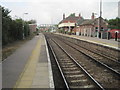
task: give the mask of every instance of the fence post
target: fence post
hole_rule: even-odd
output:
[[[108,39],[109,41],[110,37],[110,32],[108,32],[107,40]]]
[[[115,32],[115,41],[117,41],[117,36],[118,38],[117,32]]]

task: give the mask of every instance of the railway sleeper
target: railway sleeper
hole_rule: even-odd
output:
[[[79,74],[75,75],[76,74],[72,75],[64,75],[68,78],[74,78],[75,77],[80,78],[86,76],[83,74]]]
[[[93,85],[85,85],[83,86],[70,86],[71,89],[74,88],[72,89],[77,88],[75,89],[80,88],[95,88],[95,86]]]

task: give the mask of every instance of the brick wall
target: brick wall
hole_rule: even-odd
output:
[[[36,29],[37,25],[35,24],[29,24],[30,32],[32,33],[36,31]]]

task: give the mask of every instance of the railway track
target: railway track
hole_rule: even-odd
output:
[[[80,64],[76,62],[76,60],[65,51],[57,42],[50,40],[48,42],[50,46],[51,49],[56,61],[60,71],[65,83],[68,90],[78,88],[97,88],[103,90],[105,89],[90,75]],[[56,55],[56,52],[60,52],[58,53]],[[54,49],[53,47],[55,47],[55,51]]]
[[[95,49],[97,48],[93,49],[95,48],[90,48],[83,45],[77,44],[75,41],[74,44],[92,53],[100,56],[115,62],[120,63],[119,58],[120,57],[116,57],[112,55],[111,54],[110,52],[109,55],[108,55],[102,51],[102,52],[98,50]],[[70,41],[69,41],[67,42],[74,43]],[[119,52],[118,51],[118,53],[119,53]]]
[[[93,44],[87,42],[83,44],[82,42],[86,42],[84,41],[83,41],[75,39],[74,41],[70,39],[72,39],[74,38],[69,39],[65,38],[64,39],[65,36],[61,38],[65,40],[68,39],[66,40],[77,45],[78,46],[79,46],[89,51],[101,56],[109,59],[117,62],[120,63],[119,58],[120,60],[119,55],[120,51],[119,50],[115,50],[114,48],[114,51],[116,51],[115,55],[116,54],[115,56],[113,51],[111,53],[110,51],[108,52],[103,52],[106,50],[100,50],[103,48],[99,49],[97,48],[99,46],[100,48],[100,46],[96,44],[97,45]],[[61,35],[57,35],[53,34],[59,38],[60,36]],[[89,46],[89,44],[90,44],[90,45]],[[96,46],[97,46],[97,47],[96,47]]]
[[[91,77],[93,77],[94,80],[99,83],[98,87],[99,85],[103,88],[100,89],[109,88],[120,88],[119,83],[120,85],[120,77],[115,75],[107,69],[104,66],[104,68],[100,66],[91,60],[93,58],[89,58],[82,54],[84,53],[79,54],[81,53],[67,44],[61,40],[58,40],[58,39],[52,36],[49,36],[48,34],[49,38],[52,38],[53,37],[55,40],[52,41],[52,39],[51,40],[51,42],[54,43],[54,44],[54,46],[52,43],[51,46],[53,45],[54,47],[53,48],[53,51],[57,52],[60,52],[58,51],[60,50],[56,51],[56,49],[54,49],[58,45],[60,47],[64,50],[61,50],[65,52],[69,55],[71,56],[68,56],[72,58],[76,61],[75,62],[81,65],[81,67],[87,71],[85,72],[88,72]],[[66,69],[68,69],[67,67],[67,63],[66,65],[63,64],[69,62],[68,66],[70,63],[69,69],[76,69],[72,63],[68,61],[70,59],[62,59],[63,60],[59,62],[64,63],[60,65],[64,66],[62,68],[64,73],[65,72]],[[61,57],[60,58],[64,57],[64,55],[65,54],[58,54],[58,56],[55,52],[57,58],[60,59],[57,57]],[[78,78],[76,77],[80,75],[70,75],[72,76],[68,76],[69,78],[72,77],[77,79]],[[76,81],[77,80],[74,80],[69,82],[69,85],[71,85],[71,82],[73,82],[72,83]],[[76,70],[71,70],[69,71],[73,71],[72,74],[74,74]],[[65,75],[68,73],[65,73],[63,74]],[[69,79],[66,81],[67,83],[69,80]],[[59,56],[59,55],[63,55],[63,56]],[[82,80],[80,81],[84,81],[86,80]],[[95,86],[93,85],[92,85],[93,87]],[[77,85],[80,87],[78,84]],[[80,74],[80,72],[78,73]],[[85,85],[84,83],[83,85]]]
[[[107,56],[105,56],[101,54],[91,50],[91,49],[86,48],[77,44],[75,44],[69,41],[58,38],[60,40],[71,47],[82,53],[91,58],[95,61],[99,63],[107,68],[113,72],[120,76],[120,62],[115,60],[112,59],[114,58],[110,58]]]

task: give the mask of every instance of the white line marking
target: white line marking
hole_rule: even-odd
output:
[[[47,43],[44,35],[43,34],[44,38],[46,47],[47,56],[48,60],[48,64],[49,74],[50,88],[53,88],[54,90],[54,84],[52,71],[51,65],[50,58],[49,54],[48,49]]]

